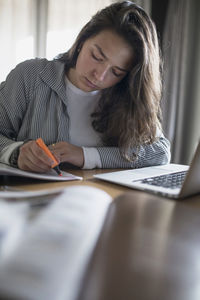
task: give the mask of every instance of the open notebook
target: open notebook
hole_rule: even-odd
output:
[[[82,178],[66,172],[62,171],[62,176],[59,176],[52,168],[49,172],[41,174],[42,173],[35,173],[21,170],[17,168],[15,168],[3,163],[0,163],[0,175],[8,175],[19,176],[37,179],[43,180],[56,181],[62,181],[77,180],[81,180]]]
[[[182,198],[196,194],[200,193],[200,141],[195,153],[190,166],[183,165],[179,164],[170,164],[158,166],[149,167],[106,173],[94,175],[94,177],[103,180],[118,184],[127,186],[131,188],[137,189],[160,194],[167,197],[174,198]]]

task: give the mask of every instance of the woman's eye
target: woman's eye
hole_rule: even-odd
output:
[[[112,71],[113,75],[117,77],[121,77],[123,74],[122,73],[118,73],[113,69]]]
[[[98,57],[93,53],[92,52],[92,56],[95,60],[100,62],[104,60],[100,57]]]

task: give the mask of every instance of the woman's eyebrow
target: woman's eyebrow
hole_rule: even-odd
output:
[[[98,50],[102,56],[106,59],[108,59],[106,55],[104,53],[100,46],[99,46],[96,44],[93,45],[98,49]],[[118,69],[119,69],[119,70],[124,72],[128,72],[128,70],[122,68],[117,66],[114,67]]]
[[[101,47],[96,44],[94,44],[94,45],[98,50],[102,56],[106,59],[108,59],[101,48]]]

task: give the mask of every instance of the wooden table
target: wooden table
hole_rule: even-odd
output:
[[[30,190],[65,186],[72,186],[83,185],[95,187],[105,191],[115,199],[110,205],[103,228],[87,269],[77,300],[150,300],[200,300],[200,195],[179,201],[171,200],[148,193],[138,191],[118,185],[94,179],[92,174],[115,171],[113,170],[67,170],[71,173],[83,177],[83,181],[57,182],[45,182],[21,178],[6,176],[0,178],[0,185],[11,185]]]
[[[36,180],[27,178],[8,176],[0,176],[0,186],[3,185],[13,186],[27,190],[37,190],[49,188],[62,187],[74,186],[81,185],[92,186],[101,189],[105,191],[113,197],[113,198],[131,189],[121,186],[101,181],[94,178],[93,177],[94,174],[97,174],[106,172],[110,172],[114,171],[113,169],[109,169],[103,170],[104,169],[86,170],[78,170],[71,169],[65,171],[75,175],[83,178],[83,180],[68,181],[50,182],[40,180]]]
[[[95,187],[103,190],[109,194],[113,199],[120,195],[127,192],[131,192],[133,196],[139,196],[144,198],[153,199],[158,198],[162,200],[166,199],[166,198],[158,196],[148,193],[136,190],[123,186],[96,179],[92,175],[97,174],[108,172],[119,171],[116,169],[105,169],[83,170],[77,170],[71,169],[66,171],[78,176],[80,176],[84,179],[81,181],[77,181],[55,182],[49,182],[17,177],[7,176],[0,176],[0,185],[9,185],[29,190],[36,190],[52,188],[59,187],[66,187],[70,186],[83,185]],[[182,203],[185,205],[194,206],[192,207],[200,208],[200,195],[198,195],[182,200],[174,201],[177,203]],[[173,201],[175,200],[170,200]]]
[[[142,193],[138,194],[134,193],[119,196],[111,204],[101,235],[89,264],[87,271],[78,300],[163,300],[200,300],[200,212],[184,205],[172,201],[146,196]]]

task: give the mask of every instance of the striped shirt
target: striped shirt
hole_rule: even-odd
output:
[[[32,59],[19,64],[15,69],[10,72],[5,82],[2,82],[0,86],[0,155],[5,152],[5,149],[12,144],[22,142],[28,139],[36,139],[41,136],[47,145],[61,141],[65,141],[69,142],[69,122],[70,118],[68,110],[68,100],[66,96],[66,91],[64,63],[57,60],[49,61],[45,59]],[[168,163],[170,159],[170,145],[168,140],[161,134],[157,141],[149,145],[141,146],[139,151],[137,160],[130,162],[126,161],[121,155],[118,147],[113,147],[97,146],[96,149],[100,156],[102,168],[136,168],[154,165],[158,165]],[[96,167],[94,162],[93,167]]]

